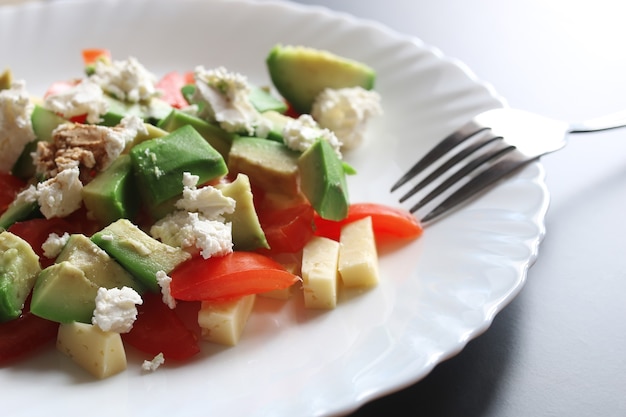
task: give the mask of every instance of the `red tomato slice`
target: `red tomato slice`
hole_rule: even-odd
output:
[[[22,314],[19,318],[4,323],[0,323],[0,366],[13,362],[43,346],[54,340],[57,334],[59,324],[39,317],[27,311]]]
[[[421,236],[423,229],[419,220],[408,211],[400,208],[373,203],[352,203],[349,208],[347,217],[340,221],[325,220],[316,214],[314,220],[316,229],[315,235],[327,237],[338,241],[340,235],[341,227],[346,224],[368,216],[372,218],[372,224],[377,241],[382,241],[392,239],[413,239]]]
[[[288,208],[275,210],[259,210],[259,221],[267,239],[270,249],[259,249],[259,253],[294,253],[300,251],[313,235],[314,231],[313,221],[314,217],[314,209],[309,204],[302,204]]]
[[[161,100],[162,99],[173,107],[178,108],[182,108],[188,106],[189,104],[182,94],[181,89],[184,86],[188,84],[188,77],[184,74],[174,71],[168,73],[156,83],[156,88],[162,92]]]
[[[296,282],[299,278],[286,270],[282,265],[266,256],[252,252],[236,251],[227,255],[219,257],[213,257],[206,259],[196,256],[180,265],[171,273],[171,293],[174,298],[187,301],[210,300],[225,300],[272,290],[286,288]]]
[[[122,334],[123,341],[141,351],[154,356],[162,352],[164,358],[179,361],[188,359],[200,352],[200,348],[197,336],[191,329],[187,328],[175,310],[170,309],[162,300],[160,294],[150,293],[143,293],[143,304],[138,306],[138,317],[129,333]]]
[[[22,190],[26,185],[24,181],[8,173],[0,173],[0,214],[3,213],[10,204],[14,199],[18,192]]]

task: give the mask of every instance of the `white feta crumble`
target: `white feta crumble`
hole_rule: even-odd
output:
[[[94,73],[89,78],[97,84],[106,92],[123,101],[132,102],[138,102],[148,100],[159,95],[155,85],[157,81],[156,76],[150,72],[134,57],[130,57],[126,60],[122,61],[114,61],[110,63],[101,60],[97,61],[94,69]]]
[[[324,89],[316,98],[312,107],[311,114],[321,127],[326,128],[335,133],[345,149],[353,149],[362,143],[364,137],[367,124],[371,117],[381,115],[383,111],[380,102],[380,96],[377,92],[366,90],[360,87],[337,89]]]
[[[131,330],[138,313],[135,305],[140,305],[144,302],[141,297],[133,288],[125,287],[108,289],[103,287],[99,288],[96,297],[96,306],[92,320],[92,324],[97,325],[102,331],[110,331],[120,333],[127,333]]]
[[[46,97],[43,106],[48,109],[60,114],[66,118],[87,114],[87,122],[94,124],[100,122],[101,116],[108,111],[108,103],[105,99],[103,91],[101,87],[90,79],[87,78],[64,91]]]
[[[16,81],[12,83],[11,88],[0,90],[0,172],[10,172],[23,150],[25,145],[35,139],[35,137],[30,119],[34,106],[26,89],[24,81]]]
[[[46,241],[42,244],[42,248],[44,252],[44,256],[50,259],[57,257],[65,245],[69,241],[70,236],[66,231],[61,237],[56,233],[52,233],[47,237]]]
[[[289,148],[297,151],[304,152],[319,139],[326,140],[332,147],[340,159],[342,158],[341,149],[342,144],[331,130],[320,127],[310,114],[302,114],[297,119],[289,120],[285,125],[283,129],[283,141]]]
[[[41,213],[47,218],[58,217],[64,217],[79,209],[82,203],[82,192],[83,186],[79,178],[80,172],[78,167],[74,167],[63,170],[54,177],[39,183],[36,186],[36,194]],[[30,189],[29,193],[33,193]]]
[[[246,77],[241,74],[229,71],[222,66],[208,71],[202,66],[197,66],[195,72],[196,90],[194,94],[194,100],[204,104],[198,112],[198,116],[211,122],[216,122],[226,131],[236,133],[243,133],[251,136],[266,137],[271,129],[271,123],[263,118],[250,101],[249,96],[251,90]]]
[[[159,353],[151,360],[144,360],[141,366],[141,370],[148,372],[152,372],[156,371],[159,367],[165,363],[165,359],[163,353]]]
[[[126,148],[128,144],[132,142],[136,137],[140,133],[144,135],[148,133],[147,129],[142,119],[135,115],[128,115],[123,117],[119,124],[113,128],[109,128],[102,126],[102,128],[106,129],[106,134],[104,135],[106,156],[102,162],[101,170],[105,169],[113,163]]]
[[[168,276],[165,272],[161,270],[156,273],[156,279],[158,284],[161,289],[162,299],[165,304],[171,309],[174,309],[176,306],[176,301],[172,295],[171,296],[170,286],[172,278]]]
[[[183,189],[182,198],[175,203],[176,208],[184,211],[201,213],[206,219],[223,221],[223,214],[230,214],[234,212],[236,204],[234,199],[226,196],[218,189],[212,186],[207,186],[196,189],[199,177],[188,173],[183,173]]]
[[[150,234],[154,237],[171,246],[187,249],[195,248],[199,250],[202,257],[206,259],[213,256],[222,256],[232,252],[233,248],[232,235],[232,224],[216,220],[210,220],[199,213],[177,210],[158,221],[151,227]]]

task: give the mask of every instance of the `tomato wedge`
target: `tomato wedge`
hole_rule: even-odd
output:
[[[8,173],[0,173],[0,214],[4,212],[14,199],[18,192],[22,190],[26,185],[24,181],[17,177]]]
[[[171,273],[171,293],[174,298],[182,300],[193,301],[225,300],[272,290],[287,288],[300,278],[286,270],[282,265],[270,258],[261,254],[253,252],[236,251],[222,257],[213,257],[206,259],[196,256],[180,265]]]
[[[283,209],[259,211],[259,221],[267,239],[270,249],[259,249],[258,252],[267,254],[288,253],[294,253],[300,251],[313,235],[314,231],[313,218],[314,220],[314,209],[308,204],[301,204]]]
[[[413,239],[419,237],[423,232],[423,228],[419,220],[408,211],[400,208],[374,203],[352,203],[349,208],[347,217],[340,221],[325,220],[316,214],[314,220],[316,229],[314,235],[327,237],[338,241],[339,239],[341,228],[346,224],[365,217],[371,217],[375,236],[378,242],[397,239]]]
[[[166,359],[182,361],[188,359],[200,352],[197,334],[187,327],[181,318],[177,315],[176,311],[169,308],[162,300],[160,294],[151,293],[142,294],[143,304],[138,306],[138,315],[133,327],[129,333],[122,334],[123,341],[141,351],[155,356],[161,352]]]
[[[4,323],[0,323],[0,366],[11,363],[49,343],[55,339],[57,334],[59,324],[36,316],[28,311],[25,311],[19,318]]]
[[[156,84],[156,88],[162,92],[161,99],[176,108],[182,108],[188,106],[189,104],[181,92],[181,88],[189,83],[190,76],[187,74],[182,74],[176,71],[172,71],[163,76]]]
[[[112,56],[110,50],[101,48],[89,48],[81,50],[81,54],[83,59],[83,62],[86,66],[95,64],[99,59],[105,60],[110,62]]]

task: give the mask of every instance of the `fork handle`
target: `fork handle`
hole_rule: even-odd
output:
[[[578,133],[595,132],[619,128],[626,127],[626,109],[621,111],[617,112],[586,120],[578,123],[574,123],[570,124],[569,133]]]

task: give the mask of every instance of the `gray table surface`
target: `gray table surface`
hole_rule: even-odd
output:
[[[386,415],[447,416],[626,416],[626,221],[626,130],[572,137],[566,149],[543,158],[551,200],[546,220],[547,233],[534,266],[529,271],[527,283],[518,297],[499,314],[489,330],[471,342],[460,354],[438,365],[430,375],[408,388],[365,405],[354,416]],[[478,77],[492,84],[511,106],[570,121],[626,109],[626,31],[624,2],[612,1],[527,0],[523,2],[440,0],[371,0],[297,0],[298,3],[323,6],[382,23],[401,33],[415,36],[466,63]]]

